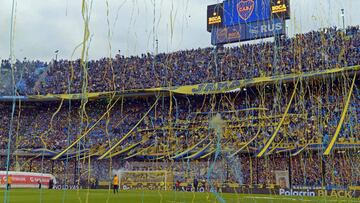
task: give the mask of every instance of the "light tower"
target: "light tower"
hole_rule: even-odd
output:
[[[343,26],[343,30],[345,31],[345,17],[344,10],[342,7],[341,12],[341,14]]]

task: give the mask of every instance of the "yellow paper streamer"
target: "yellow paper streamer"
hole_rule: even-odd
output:
[[[107,114],[115,105],[121,97],[119,97],[109,109],[93,124],[95,125],[93,125],[83,134],[74,142],[70,145],[64,150],[54,157],[53,156],[52,160],[55,160],[59,158],[60,157],[71,148],[76,144],[84,137],[99,123]]]
[[[344,109],[342,113],[340,121],[338,125],[335,133],[330,143],[327,148],[323,154],[324,155],[329,155],[337,139],[341,129],[346,115],[348,111],[348,109],[351,99],[357,75],[355,72],[353,79],[353,80],[349,93]]]
[[[138,122],[122,139],[114,145],[106,152],[100,157],[99,156],[99,160],[103,159],[105,157],[119,145],[131,134],[144,119],[156,105],[157,104],[160,97],[157,97],[156,101],[154,103],[150,108]]]
[[[257,157],[261,157],[267,150],[275,138],[283,123],[286,117],[296,93],[298,84],[300,80],[300,78],[299,78],[296,83],[294,89],[294,90],[291,97],[284,114],[282,118],[275,131],[262,150],[257,154]]]

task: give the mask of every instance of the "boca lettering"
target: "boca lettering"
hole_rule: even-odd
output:
[[[271,4],[270,9],[272,17],[275,18],[290,19],[290,0],[271,0]]]
[[[229,33],[228,34],[228,39],[239,39],[240,37],[240,33],[238,32],[231,32]]]
[[[287,10],[287,8],[285,4],[280,5],[272,6],[272,13],[275,14],[273,13],[286,12]]]
[[[213,24],[217,24],[222,22],[221,16],[216,16],[214,17],[210,17],[208,20],[208,24],[212,25]]]

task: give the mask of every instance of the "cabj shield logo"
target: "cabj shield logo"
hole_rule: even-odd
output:
[[[245,21],[249,19],[252,14],[254,10],[254,6],[255,6],[254,0],[241,0],[237,5],[237,10],[239,17]]]
[[[228,29],[226,28],[219,28],[221,29],[217,30],[217,39],[219,43],[221,43],[226,42],[228,33]]]

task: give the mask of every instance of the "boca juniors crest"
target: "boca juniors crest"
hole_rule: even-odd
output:
[[[251,16],[254,10],[255,6],[254,0],[242,0],[235,6],[237,6],[237,10],[239,17],[245,21],[249,19]]]
[[[226,42],[228,33],[228,29],[226,27],[224,28],[218,29],[217,32],[217,36],[216,34],[217,38],[217,41],[222,42]]]
[[[241,24],[245,24],[260,21],[270,20],[271,15],[270,10],[270,0],[227,0],[224,1],[223,24],[225,26],[231,26]]]

